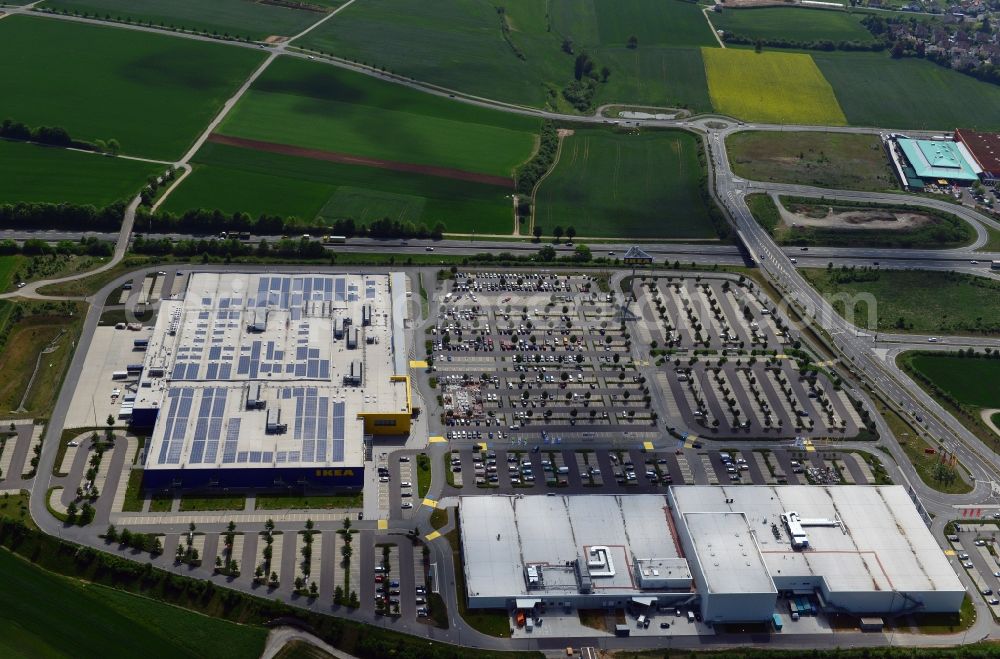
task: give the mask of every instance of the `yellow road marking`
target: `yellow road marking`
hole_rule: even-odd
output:
[[[388,520],[384,519],[381,519],[377,520],[377,526],[378,530],[384,530],[388,529]]]
[[[430,436],[428,440],[431,443],[446,443],[447,441],[445,437],[443,436]]]
[[[424,369],[428,367],[427,361],[422,360],[409,360],[409,367],[415,369]]]
[[[650,441],[645,441],[643,445],[643,446],[645,450],[650,451],[654,450],[654,446],[652,442]]]
[[[433,508],[437,508],[437,501],[434,500],[429,498],[424,498],[422,502],[423,505],[428,506]]]
[[[429,534],[425,536],[425,540],[430,541],[434,540],[439,537],[441,537],[441,535],[438,531],[434,531]]]

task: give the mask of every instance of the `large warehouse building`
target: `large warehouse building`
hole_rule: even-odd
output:
[[[133,425],[151,428],[145,463],[144,488],[274,487],[304,486],[330,488],[360,487],[363,482],[365,436],[408,434],[412,409],[404,343],[405,283],[404,275],[313,275],[221,273],[192,273],[182,300],[163,300],[146,353],[132,414]]]
[[[979,180],[980,168],[962,144],[942,139],[934,140],[919,140],[900,137],[895,141],[907,162],[902,163],[904,180],[908,183],[917,180],[927,183],[936,182],[966,184]]]
[[[636,495],[536,496],[473,496],[460,498],[461,536],[469,606],[479,608],[531,608],[538,604],[590,607],[620,607],[635,603],[649,605],[658,601],[693,602],[692,579],[686,560],[680,557],[671,528],[671,519],[665,495]]]
[[[958,612],[966,590],[901,486],[689,486],[669,489],[679,535],[700,596],[702,615],[706,621],[766,621],[775,612],[778,593],[815,597],[821,609],[836,612],[883,614],[905,612]]]
[[[708,622],[765,622],[789,603],[784,598],[806,597],[822,610],[856,614],[959,611],[965,590],[902,487],[740,486],[688,486],[671,488],[668,495],[606,495],[461,497],[459,506],[463,559],[470,608],[531,608],[539,604],[613,608],[638,605],[697,606]]]

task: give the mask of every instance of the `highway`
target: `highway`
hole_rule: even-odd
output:
[[[722,117],[681,118],[669,120],[612,120],[599,115],[571,116],[478,98],[331,57],[315,56],[317,60],[465,103],[566,122],[598,124],[617,123],[646,127],[679,128],[703,133],[711,159],[710,184],[764,277],[780,291],[785,301],[827,339],[839,362],[833,368],[879,393],[880,397],[923,429],[928,439],[949,449],[969,470],[975,485],[972,493],[950,497],[923,484],[880,415],[872,414],[883,447],[898,462],[895,473],[934,518],[931,528],[939,538],[945,522],[955,517],[954,505],[1000,503],[993,486],[1000,478],[1000,458],[896,367],[895,356],[904,349],[999,346],[1000,341],[989,337],[941,336],[935,344],[926,337],[892,334],[873,335],[859,330],[838,315],[823,297],[805,281],[796,268],[805,266],[850,265],[953,270],[989,276],[989,262],[1000,254],[974,251],[986,243],[985,225],[1000,230],[1000,223],[965,207],[936,199],[898,194],[844,191],[742,180],[731,172],[725,141],[728,136],[742,130],[808,130],[875,134],[894,131],[885,128],[753,125]],[[977,238],[971,246],[947,250],[900,250],[860,248],[780,248],[752,216],[744,197],[753,192],[815,196],[880,203],[906,203],[951,212],[975,226]],[[90,530],[60,525],[47,511],[45,499],[64,419],[106,296],[131,275],[120,276],[93,295],[81,338],[61,393],[54,405],[36,477],[32,482],[31,515],[44,531],[70,540],[107,549]],[[395,624],[368,612],[322,611],[445,641],[478,647],[512,649],[555,649],[577,644],[575,639],[547,638],[542,641],[495,639],[474,632],[457,614],[454,568],[446,541],[428,542],[453,623],[449,630],[437,630],[411,622]],[[391,251],[396,254],[462,254],[507,251],[521,253],[538,250],[538,243],[504,240],[383,241],[354,239],[334,250],[367,253]],[[735,245],[644,243],[643,248],[658,260],[727,265],[743,264],[745,260]],[[834,645],[885,645],[886,636],[840,633],[813,637],[789,634],[768,640],[767,647],[824,647]],[[99,234],[116,242],[114,256],[96,271],[108,271],[121,261],[130,245],[138,198],[128,206],[119,234]],[[673,638],[674,645],[737,647],[759,642],[750,636],[721,634],[714,637]],[[177,164],[182,167],[253,80],[249,78]],[[897,644],[950,644],[958,641],[953,635],[923,636],[896,633]],[[989,612],[977,598],[979,617],[970,639],[998,634]],[[429,509],[422,507],[406,528],[398,521],[388,531],[402,533],[416,526],[422,534],[430,533]],[[2,298],[43,297],[37,290],[47,284],[81,278],[92,273],[33,283]],[[634,638],[602,640],[601,646],[639,648],[660,645],[663,639]],[[623,244],[578,239],[588,244],[595,256],[620,256],[626,248]],[[276,56],[315,57],[285,44],[271,49],[265,63],[254,72],[256,77]],[[47,241],[80,238],[71,232],[43,232]],[[444,475],[435,469],[429,497],[440,493]],[[0,238],[26,239],[39,233],[3,232]],[[428,449],[436,465],[446,447],[434,444]],[[117,28],[166,33],[158,28],[115,24]],[[77,17],[45,14],[59,20],[106,24]],[[281,266],[283,271],[311,270],[318,266]],[[218,42],[198,35],[168,33],[177,37]],[[855,395],[873,405],[864,389],[854,386]],[[362,530],[374,530],[374,520],[357,523]],[[235,47],[260,48],[258,44],[227,42]],[[559,245],[558,254],[570,254],[574,247]],[[9,13],[32,13],[30,9],[9,8]],[[198,266],[210,270],[226,266]]]

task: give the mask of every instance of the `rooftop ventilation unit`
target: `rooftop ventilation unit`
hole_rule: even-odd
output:
[[[794,549],[803,549],[809,547],[809,542],[808,537],[805,531],[805,527],[839,527],[843,523],[839,520],[834,520],[823,518],[801,518],[797,512],[792,511],[781,514],[781,518],[791,538],[791,543]]]

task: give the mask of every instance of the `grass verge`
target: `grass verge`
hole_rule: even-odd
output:
[[[432,476],[430,457],[426,453],[422,453],[417,456],[417,489],[418,497],[422,500],[426,495],[430,487]]]
[[[23,523],[28,529],[37,530],[38,528],[31,516],[28,506],[29,498],[29,493],[25,490],[21,490],[18,494],[4,493],[0,498],[0,518],[5,518]]]
[[[906,420],[893,410],[884,405],[881,400],[875,398],[876,408],[887,424],[922,481],[928,486],[938,491],[950,494],[962,494],[972,490],[972,486],[965,482],[958,474],[939,468],[940,458],[937,449],[933,449],[913,428]],[[959,463],[955,469],[964,469]],[[928,453],[927,449],[932,449],[935,453]]]
[[[182,512],[195,511],[212,511],[241,510],[245,509],[246,499],[245,495],[217,495],[195,496],[186,496],[182,495],[180,501],[180,506],[179,510]]]
[[[363,506],[363,495],[359,493],[350,493],[327,495],[270,495],[257,497],[255,508],[259,510],[308,509],[340,509],[357,508]]]

